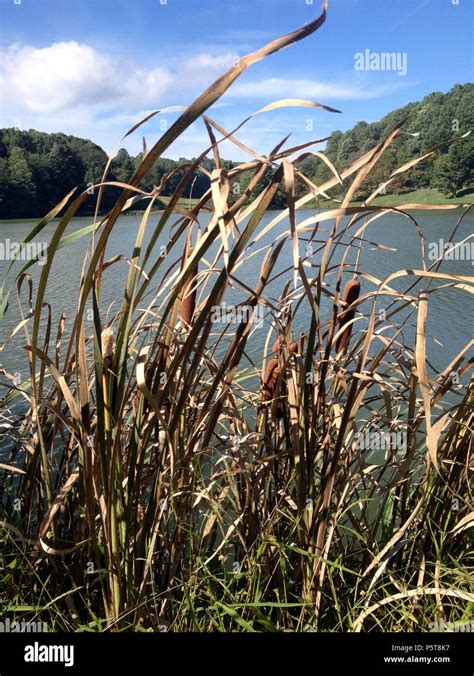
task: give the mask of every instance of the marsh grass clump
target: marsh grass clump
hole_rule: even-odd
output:
[[[446,274],[440,262],[376,279],[353,262],[369,224],[396,210],[371,204],[353,205],[353,198],[386,151],[403,132],[403,119],[381,143],[318,187],[302,174],[299,163],[311,145],[284,148],[286,140],[261,157],[207,116],[206,111],[250,64],[313,33],[325,22],[326,8],[317,20],[247,56],[209,87],[151,147],[110,212],[81,233],[92,238],[77,289],[77,313],[54,330],[48,304],[48,277],[59,248],[68,244],[68,226],[89,192],[68,196],[34,228],[36,233],[57,218],[45,263],[17,330],[24,332],[29,379],[21,386],[2,376],[2,416],[20,410],[18,424],[10,429],[1,466],[2,612],[47,622],[51,630],[296,631],[426,630],[432,621],[469,621],[474,605],[469,530],[473,523],[470,478],[474,429],[472,340],[442,373],[427,371],[426,324],[431,294],[447,283],[468,298],[474,289],[474,277]],[[160,202],[160,186],[145,194],[139,184],[152,164],[193,122],[201,118],[209,134],[209,146],[192,162],[171,198]],[[105,250],[120,217],[139,202],[145,206],[132,251],[106,261]],[[357,442],[369,423],[383,430],[403,429],[406,446],[375,460]],[[213,153],[212,189],[187,210],[178,204],[187,183],[209,151]],[[101,301],[103,283],[124,259],[129,266],[120,307],[107,321]],[[245,295],[246,314],[236,323],[213,323],[212,314],[236,287]],[[246,358],[257,309],[265,307],[267,337],[262,366]],[[255,289],[240,274],[267,233],[275,235],[266,246]],[[219,143],[226,138],[251,156],[247,162],[224,171]],[[300,208],[343,188],[341,205],[298,220]],[[300,255],[300,239],[316,242],[322,222],[330,227],[316,266]],[[277,190],[285,191],[288,207],[261,224]],[[230,182],[244,172],[252,172],[246,192],[235,199],[229,190]],[[410,204],[395,209],[422,233],[412,209],[449,208]],[[286,100],[267,105],[259,114],[290,104],[334,110],[311,101]],[[32,284],[27,265],[15,272],[21,310],[23,284]],[[403,343],[407,320],[417,324],[414,344]],[[276,275],[288,280],[278,298],[269,291]],[[282,272],[277,266],[284,248],[290,249],[292,265]],[[102,193],[112,188],[106,170],[97,192],[97,215]],[[383,333],[376,310],[385,300],[389,302]],[[253,200],[250,196],[266,171],[272,178]],[[427,153],[397,170],[399,175],[423,160]],[[398,291],[391,282],[409,277],[406,288]],[[165,257],[157,251],[168,225]],[[89,305],[94,313],[92,326],[83,319]],[[305,186],[305,195],[295,198],[295,183]],[[209,218],[204,228],[198,221],[204,209]],[[449,374],[458,371],[461,381],[454,386]],[[304,313],[304,329],[295,321]]]

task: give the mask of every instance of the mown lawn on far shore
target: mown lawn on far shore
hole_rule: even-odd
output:
[[[469,188],[464,190],[456,197],[449,197],[436,189],[422,189],[409,192],[380,195],[370,203],[374,206],[396,206],[413,203],[420,204],[444,205],[455,204],[464,205],[474,203],[474,189]],[[193,208],[197,204],[199,200],[194,198],[183,198],[179,200],[179,206],[189,209]],[[326,200],[322,199],[318,202],[321,207],[330,208],[340,206],[340,200]],[[313,208],[317,206],[316,199],[305,205],[305,208]],[[362,201],[355,201],[351,204],[362,204]]]
[[[381,195],[376,198],[370,203],[375,206],[398,206],[404,204],[421,204],[444,205],[455,204],[464,205],[474,203],[474,189],[469,188],[464,190],[456,197],[449,197],[443,194],[437,189],[424,189],[396,194],[396,193]],[[320,200],[320,206],[329,207],[337,207],[341,201],[333,200]],[[316,205],[316,201],[309,203],[308,208],[311,208]],[[352,204],[362,204],[363,202],[356,202]]]
[[[455,198],[442,194],[438,189],[424,189],[396,194],[395,193],[377,196],[371,204],[375,206],[397,206],[410,203],[423,203],[436,205],[453,204],[465,205],[474,203],[474,189],[469,188],[463,191]],[[178,205],[187,209],[192,209],[199,202],[199,198],[182,198],[178,201]],[[341,203],[338,199],[330,200],[320,199],[319,205],[326,208],[336,207]],[[316,199],[308,203],[304,208],[313,208],[317,206]],[[355,201],[351,204],[362,204],[362,201]]]

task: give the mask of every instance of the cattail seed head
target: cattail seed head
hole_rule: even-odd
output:
[[[342,300],[343,299],[346,308],[348,307],[358,300],[360,293],[360,284],[358,280],[353,279],[345,284]],[[344,355],[347,351],[352,331],[352,324],[350,324],[340,335],[336,343],[336,354],[342,353]],[[350,311],[344,310],[339,319],[339,330],[347,324],[355,317],[356,309],[353,307]]]
[[[263,402],[268,402],[274,398],[278,380],[281,374],[281,368],[279,364],[278,357],[274,356],[269,360],[263,382],[262,394],[261,394]],[[279,337],[273,345],[272,350],[274,355],[282,350],[283,342]],[[294,343],[287,343],[286,346],[290,354],[293,354],[297,352],[297,344],[293,342]],[[281,406],[278,406],[276,411],[277,417],[281,417]]]
[[[114,337],[112,329],[109,327],[103,330],[101,334],[101,346],[102,356],[104,360],[109,360],[112,358],[114,350]]]
[[[285,343],[282,342],[280,338],[278,338],[274,343],[272,348],[272,352],[274,353],[278,352],[282,348]],[[285,344],[290,354],[295,354],[297,351],[297,344],[294,342]]]
[[[268,363],[263,383],[262,396],[262,400],[267,401],[273,399],[279,376],[281,371],[276,358],[271,358]]]

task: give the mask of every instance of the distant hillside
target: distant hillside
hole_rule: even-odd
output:
[[[59,133],[49,134],[33,130],[25,131],[14,128],[0,129],[0,218],[31,217],[43,215],[56,205],[76,185],[82,190],[100,181],[107,162],[107,155],[102,149],[91,141]],[[132,158],[126,150],[120,149],[113,163],[107,179],[128,182],[142,158],[140,154]],[[140,186],[147,189],[159,184],[163,175],[189,160],[181,159],[177,162],[164,158],[159,160]],[[210,186],[209,177],[200,172],[189,183],[183,196],[188,197],[193,181],[192,192],[193,197],[200,197]],[[164,191],[164,195],[170,195],[186,171],[181,169],[170,178]],[[107,189],[101,206],[106,209],[112,205],[119,189]],[[92,195],[81,211],[90,211],[95,207]],[[213,163],[206,160],[203,164],[212,169]]]
[[[0,218],[35,217],[46,213],[76,185],[81,189],[100,180],[107,161],[106,153],[91,141],[59,133],[49,134],[33,130],[25,131],[14,128],[0,130]],[[411,115],[404,129],[411,134],[403,135],[391,146],[356,197],[362,199],[369,194],[398,167],[436,144],[474,129],[474,84],[456,85],[448,94],[432,93],[419,102],[410,104],[392,112],[376,123],[359,122],[355,127],[344,133],[337,131],[330,136],[325,153],[340,171],[384,138],[403,117]],[[441,153],[422,162],[390,184],[388,191],[399,193],[430,187],[439,189],[446,195],[455,196],[472,187],[474,180],[473,171],[474,135],[467,140],[453,145]],[[128,181],[141,159],[141,153],[134,158],[122,148],[114,160],[109,176],[111,180]],[[141,187],[147,190],[159,184],[164,174],[189,161],[182,157],[178,162],[162,157],[143,180]],[[318,185],[330,177],[329,168],[318,158],[310,154],[300,162],[302,171]],[[209,176],[197,171],[188,182],[183,197],[201,197],[210,185]],[[171,195],[186,170],[180,169],[170,177],[164,190],[164,195]],[[113,203],[118,189],[105,191],[103,206],[105,210]],[[284,191],[278,190],[271,207],[278,208],[285,205]],[[253,193],[262,189],[270,179],[271,170],[267,170]],[[250,177],[244,173],[240,177],[240,193],[246,186]],[[207,158],[202,164],[209,172],[215,164]],[[95,202],[92,196],[82,211],[92,210]],[[306,190],[304,185],[296,184],[297,194],[303,194]],[[235,163],[223,161],[224,168],[231,168]]]
[[[408,161],[420,155],[432,146],[472,130],[472,136],[451,146],[417,165],[407,173],[403,174],[387,187],[387,192],[401,193],[429,187],[439,189],[448,196],[457,196],[462,189],[472,188],[474,180],[474,84],[470,83],[463,85],[456,85],[446,94],[437,92],[427,95],[421,102],[411,103],[390,113],[378,122],[370,124],[362,121],[344,133],[337,131],[332,134],[324,152],[340,172],[379,142],[406,116],[411,116],[403,128],[406,133],[395,141],[372,172],[358,198],[366,197],[396,169]],[[315,157],[310,156],[301,162],[302,171],[320,183],[331,176],[327,167]]]

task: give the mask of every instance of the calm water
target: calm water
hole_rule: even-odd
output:
[[[429,337],[427,345],[429,360],[436,370],[443,369],[460,349],[472,338],[474,331],[474,295],[456,288],[444,288],[430,296],[428,326]],[[389,213],[369,226],[365,234],[365,239],[390,247],[396,251],[381,251],[365,243],[360,262],[360,269],[382,279],[402,268],[422,268],[420,240],[413,224],[401,216]],[[83,258],[90,235],[57,253],[49,279],[45,299],[51,304],[56,323],[61,313],[67,313],[70,323],[76,308]],[[449,241],[450,234],[462,211],[457,209],[449,212],[413,212],[428,242]],[[125,280],[129,267],[127,261],[119,261],[105,272],[101,305],[104,312],[113,313],[119,309]],[[116,225],[108,245],[106,259],[121,254],[131,257],[140,215],[124,216]],[[249,262],[237,270],[236,277],[251,288],[255,288],[263,255],[258,250],[288,228],[288,222],[282,221],[273,231],[250,248],[257,253]],[[25,335],[21,331],[0,353],[0,363],[9,372],[26,373]],[[21,242],[37,221],[11,220],[0,222],[0,241]],[[0,326],[0,345],[2,345],[17,324],[20,318],[15,290],[10,298],[10,307]],[[261,361],[263,347],[269,325],[264,321],[261,329],[255,329],[248,346],[248,356],[259,365]],[[445,260],[441,269],[449,273],[474,276],[473,260]],[[284,284],[293,276],[291,270],[274,281],[267,291],[267,297],[277,300]],[[307,331],[309,323],[309,309],[303,305],[294,322],[294,333]],[[469,213],[456,234],[455,242],[474,232],[474,213]],[[282,252],[277,270],[292,266],[292,250],[289,240]],[[90,217],[74,219],[65,234],[70,233],[90,224]],[[246,297],[237,287],[228,291],[226,302],[230,305]],[[51,222],[37,239],[42,243],[49,243],[56,225]],[[405,289],[414,281],[414,277],[405,277],[392,283],[396,289]],[[333,222],[329,221],[321,224],[317,239],[324,241]],[[414,318],[404,333],[405,342],[413,344]],[[0,260],[0,282],[4,280],[10,261]],[[315,210],[298,212],[298,222],[314,215]],[[269,211],[256,234],[278,213]],[[36,264],[29,271],[36,281],[42,268]],[[362,285],[364,293],[374,288],[370,282],[364,281]],[[150,232],[158,219],[155,215],[149,222],[148,228]],[[316,275],[317,267],[306,269],[308,277]],[[27,285],[24,285],[23,304],[26,312]],[[168,229],[156,246],[167,242]],[[311,259],[317,266],[320,255],[316,254]],[[200,226],[205,227],[208,216],[200,220]],[[170,256],[169,265],[178,257],[177,253]],[[304,252],[306,243],[301,240],[300,253]],[[208,262],[212,260],[212,251],[206,255]],[[382,298],[378,307],[383,307],[386,301]],[[352,263],[355,258],[351,253],[348,259]],[[440,286],[445,282],[437,281],[435,285]],[[361,321],[359,326],[362,330],[365,325]],[[327,305],[323,313],[330,309]],[[167,260],[164,267],[169,267]]]

